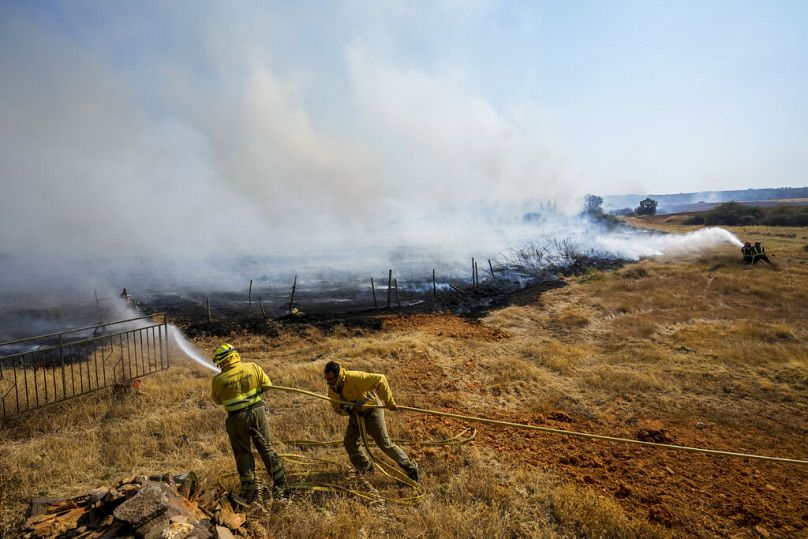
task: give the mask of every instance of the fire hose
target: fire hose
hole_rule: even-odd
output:
[[[731,457],[801,465],[808,465],[808,460],[720,450],[655,442],[580,432],[499,420],[414,407],[399,405],[396,410],[407,411],[457,419],[468,422],[473,422],[518,429],[536,431],[580,438],[630,444],[671,450],[704,453],[710,455]],[[399,503],[412,503],[425,496],[425,491],[420,484],[408,478],[401,470],[374,456],[369,447],[367,433],[363,417],[357,416],[363,446],[375,467],[385,475],[411,487],[415,490],[415,495],[401,498],[389,498],[331,484],[316,482],[305,482],[291,483],[289,488],[348,492],[364,499],[389,501]],[[473,429],[468,428],[460,433],[448,439],[436,441],[412,441],[394,440],[398,443],[426,445],[444,445],[466,443],[474,439],[477,432]],[[334,400],[327,396],[303,389],[273,385],[272,390],[296,393],[339,404],[353,405],[351,402]],[[298,463],[311,462],[323,462],[344,467],[341,463],[292,454],[280,454],[282,458]],[[316,446],[339,445],[340,441],[321,442],[302,440],[287,440],[288,444]],[[369,405],[365,408],[387,408],[381,405]]]

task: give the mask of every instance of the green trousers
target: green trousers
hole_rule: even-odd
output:
[[[285,487],[286,481],[283,465],[272,445],[268,425],[265,404],[261,403],[228,416],[226,426],[241,482],[243,488],[249,490],[255,487],[256,482],[255,469],[255,462],[252,452],[252,444],[254,444],[273,482],[276,487]]]
[[[401,467],[407,473],[417,469],[416,463],[403,452],[401,448],[392,442],[387,430],[383,409],[375,408],[364,415],[364,419],[367,433],[381,450]],[[357,417],[352,415],[349,420],[344,439],[344,445],[351,462],[356,469],[362,471],[370,469],[371,463],[367,454],[362,445]]]

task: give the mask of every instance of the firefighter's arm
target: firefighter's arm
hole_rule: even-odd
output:
[[[218,395],[217,388],[216,379],[215,376],[212,382],[211,393],[211,398],[215,404],[222,404],[222,400],[221,399]]]
[[[329,388],[328,394],[333,411],[338,414],[344,416],[349,414],[342,406],[339,402],[340,398],[338,394],[330,389]]]
[[[373,374],[369,376],[375,377],[375,381],[373,388],[381,401],[386,407],[392,410],[396,410],[397,407],[393,397],[391,389],[385,376],[381,374]]]
[[[272,384],[268,376],[265,372],[261,367],[256,365],[258,385],[262,391],[268,390],[272,385]]]

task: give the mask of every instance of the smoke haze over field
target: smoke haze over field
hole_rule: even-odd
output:
[[[587,223],[568,220],[527,226],[521,217],[551,199],[561,210],[578,211],[582,194],[744,187],[758,183],[804,184],[807,82],[788,73],[806,72],[802,36],[807,9],[802,5],[705,7],[698,3],[653,8],[621,3],[577,9],[547,3],[526,5],[480,1],[356,3],[249,3],[186,2],[129,4],[13,1],[0,5],[0,229],[1,285],[14,288],[72,280],[116,280],[119,266],[170,282],[185,279],[203,265],[210,281],[218,276],[209,260],[228,254],[278,257],[266,271],[293,271],[303,256],[310,265],[347,266],[352,259],[385,266],[401,251],[452,265],[477,253],[490,255],[528,240],[570,235],[604,247]]]

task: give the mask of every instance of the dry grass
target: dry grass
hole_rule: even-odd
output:
[[[333,358],[353,368],[387,373],[399,403],[630,438],[649,421],[668,432],[675,443],[804,458],[808,407],[808,258],[804,251],[806,231],[756,228],[742,231],[743,239],[762,241],[780,269],[741,266],[734,246],[683,260],[645,261],[614,273],[592,272],[542,296],[538,303],[496,310],[480,323],[445,315],[385,319],[383,331],[358,334],[350,331],[287,333],[273,339],[248,335],[231,336],[246,358],[262,365],[275,383],[324,393],[320,372],[325,361]],[[285,537],[625,537],[756,536],[755,525],[777,535],[805,534],[808,472],[801,468],[621,446],[481,425],[476,442],[466,446],[406,448],[420,462],[428,495],[418,506],[367,503],[347,496],[297,493],[291,506],[265,515],[255,514],[252,534]],[[193,470],[210,484],[235,470],[223,426],[224,412],[208,400],[209,375],[174,352],[172,370],[146,378],[141,395],[114,401],[106,391],[40,410],[8,423],[0,431],[0,531],[11,536],[29,498],[40,495],[72,496],[135,473]],[[272,433],[281,452],[301,452],[280,439],[340,439],[345,423],[322,402],[294,394],[269,394]],[[464,426],[459,421],[402,413],[389,414],[390,433],[404,439],[431,439],[456,433]],[[341,447],[306,449],[308,455],[347,463]],[[399,496],[398,488],[381,478],[373,485],[386,495]],[[350,485],[351,477],[334,468],[328,479]],[[219,343],[209,339],[196,343],[208,353]]]

